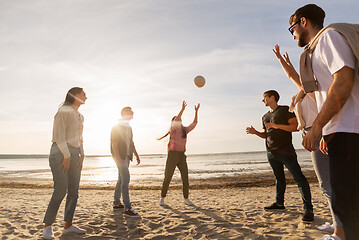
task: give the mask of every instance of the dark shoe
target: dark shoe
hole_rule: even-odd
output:
[[[264,209],[268,210],[277,209],[285,209],[285,206],[284,205],[280,205],[276,203],[273,203],[272,205],[264,207]]]
[[[119,205],[115,205],[113,206],[113,210],[117,210],[124,209],[124,205],[120,203]]]
[[[140,217],[140,216],[133,208],[129,208],[131,209],[128,209],[123,212],[125,216],[130,217]]]
[[[305,212],[303,216],[302,221],[310,222],[314,221],[314,215],[313,211],[309,210],[305,210]]]

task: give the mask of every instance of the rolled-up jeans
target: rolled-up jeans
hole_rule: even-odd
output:
[[[131,208],[131,204],[129,194],[129,184],[130,180],[129,165],[129,161],[130,160],[126,159],[120,162],[118,166],[117,164],[118,170],[118,180],[115,188],[113,205],[115,206],[120,204],[120,199],[122,194],[123,203],[125,207],[125,209],[129,209]]]
[[[332,215],[333,221],[334,226],[339,228],[343,227],[342,223],[337,215],[334,213],[331,202],[332,191],[330,179],[330,163],[329,156],[323,153],[319,150],[321,137],[320,137],[316,143],[315,146],[317,150],[311,152],[311,156],[314,169],[320,186],[323,194],[328,200],[330,210]],[[311,127],[310,127],[303,129],[303,137],[309,131]]]
[[[64,160],[64,157],[56,143],[53,143],[51,147],[49,159],[49,163],[52,172],[54,185],[54,190],[45,215],[43,222],[48,225],[50,225],[54,223],[56,219],[57,213],[63,199],[67,193],[66,203],[65,207],[64,216],[64,222],[72,222],[78,198],[78,194],[81,172],[78,166],[78,162],[80,154],[80,149],[68,145],[69,150],[71,155],[70,160],[70,168],[67,173],[63,173],[63,168],[60,167]]]

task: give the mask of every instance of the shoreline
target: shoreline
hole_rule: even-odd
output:
[[[201,179],[190,179],[190,189],[210,189],[233,188],[267,187],[275,185],[275,179],[272,173],[263,173],[261,174],[243,174],[236,176],[230,176]],[[23,177],[21,178],[0,178],[0,188],[17,188],[46,189],[53,188],[53,184],[51,180],[45,182],[41,179],[31,179]],[[162,180],[142,179],[130,183],[130,190],[160,190],[161,188]],[[115,182],[104,184],[80,183],[80,189],[85,190],[113,190],[115,187]],[[309,183],[313,183],[318,182],[314,170],[302,171]],[[173,179],[170,185],[170,189],[181,189],[182,187],[181,179]],[[286,171],[287,184],[295,184],[295,182],[290,174]]]

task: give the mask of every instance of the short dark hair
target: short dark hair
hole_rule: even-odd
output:
[[[132,115],[133,113],[132,109],[130,108],[132,107],[124,107],[121,111],[121,116],[123,117],[127,115]]]
[[[323,26],[325,15],[325,11],[321,8],[318,6],[314,4],[308,4],[296,10],[294,14],[290,17],[289,22],[290,26],[291,25],[298,21],[303,17],[304,17],[310,21],[313,26],[320,29],[324,27]]]
[[[269,90],[263,93],[265,94],[262,95],[268,95],[268,97],[274,96],[276,102],[278,102],[280,97],[278,92],[274,90]]]

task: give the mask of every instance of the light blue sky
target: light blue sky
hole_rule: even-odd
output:
[[[89,99],[80,109],[85,117],[85,150],[87,154],[109,154],[109,134],[112,124],[119,118],[121,107],[132,106],[136,116],[132,123],[137,148],[140,153],[166,153],[166,142],[154,140],[168,130],[172,116],[179,112],[182,100],[186,100],[189,105],[183,117],[184,125],[191,123],[194,113],[193,107],[197,102],[201,103],[198,126],[188,137],[188,153],[234,152],[265,150],[263,140],[245,134],[245,127],[251,125],[261,129],[261,117],[267,110],[261,102],[263,91],[276,88],[281,95],[280,104],[289,104],[291,96],[296,93],[296,88],[286,77],[272,52],[273,45],[279,44],[283,52],[288,51],[296,68],[301,50],[288,31],[288,18],[295,10],[310,2],[304,1],[268,1],[264,0],[242,1],[217,0],[207,1],[173,1],[159,0],[155,1],[75,0],[0,0],[0,153],[49,153],[53,118],[68,89],[74,86],[84,87]],[[328,14],[324,23],[343,22],[359,23],[358,2],[354,0],[348,1],[315,1]],[[203,75],[208,82],[204,88],[198,89],[193,84],[193,78],[197,75]],[[295,147],[301,148],[300,133],[294,133]]]

